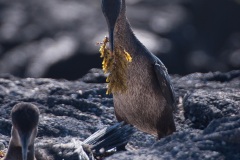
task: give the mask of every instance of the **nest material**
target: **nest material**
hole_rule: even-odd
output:
[[[106,94],[109,94],[119,92],[125,92],[127,89],[126,80],[127,82],[127,71],[128,63],[132,61],[132,58],[128,52],[121,46],[117,44],[115,44],[113,53],[107,48],[107,44],[109,41],[107,37],[105,37],[99,51],[100,51],[101,56],[99,57],[103,58],[102,64],[102,68],[105,74],[108,74],[108,76],[106,80],[106,82],[108,82],[107,90]]]

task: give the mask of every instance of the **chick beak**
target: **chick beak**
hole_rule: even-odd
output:
[[[22,136],[21,136],[22,150],[22,160],[27,160],[28,149],[29,137],[29,136],[24,135]]]

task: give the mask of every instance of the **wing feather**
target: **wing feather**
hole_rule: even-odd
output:
[[[173,110],[177,109],[176,108],[176,102],[174,90],[172,85],[166,68],[162,62],[156,57],[155,58],[156,60],[154,64],[154,69],[157,76],[158,81],[161,89],[161,91],[167,102],[169,104],[173,107]]]

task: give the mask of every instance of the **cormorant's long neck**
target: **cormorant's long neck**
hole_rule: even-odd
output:
[[[124,13],[120,13],[120,16],[119,16],[115,26],[114,35],[114,41],[115,45],[121,45],[125,50],[131,54],[131,56],[136,56],[134,55],[139,54],[138,51],[138,49],[142,49],[141,50],[145,48],[141,43],[136,37],[133,32],[131,28],[131,26],[125,15],[125,11]]]

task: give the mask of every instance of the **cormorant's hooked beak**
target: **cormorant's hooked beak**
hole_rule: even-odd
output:
[[[102,11],[106,19],[108,25],[109,31],[109,35],[110,49],[113,53],[114,47],[114,31],[117,20],[120,13],[120,12],[122,5],[122,0],[102,0]]]
[[[113,53],[114,47],[114,27],[110,27],[112,28],[109,28],[109,40],[111,53]]]

